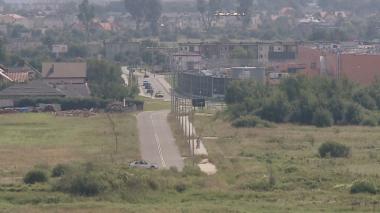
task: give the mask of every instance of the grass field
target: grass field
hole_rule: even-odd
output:
[[[188,167],[181,173],[169,170],[149,171],[126,169],[126,163],[133,159],[139,158],[138,142],[135,114],[112,115],[119,137],[119,147],[118,154],[110,156],[114,151],[115,145],[108,118],[103,114],[88,118],[55,117],[49,114],[17,114],[0,116],[0,181],[0,212],[146,212],[150,213],[193,212],[316,212],[380,212],[379,195],[361,194],[351,195],[348,189],[355,180],[370,180],[380,187],[380,127],[337,127],[322,129],[309,126],[281,125],[271,128],[236,129],[230,126],[229,122],[204,112],[195,115],[195,123],[198,133],[205,137],[204,141],[210,155],[210,160],[218,167],[218,173],[213,176],[202,175],[198,170]],[[81,197],[52,190],[55,179],[51,179],[48,184],[25,185],[19,180],[27,171],[34,167],[51,167],[59,163],[74,163],[78,162],[92,162],[102,170],[104,175],[114,177],[113,184],[118,184],[125,174],[132,180],[132,185],[122,189],[113,188],[95,197]],[[334,141],[350,146],[353,152],[349,158],[335,159],[321,159],[318,155],[318,147],[325,141]],[[176,138],[181,144],[181,137],[175,123],[171,122]],[[273,185],[268,187],[269,176],[273,177]],[[160,103],[152,103],[155,109],[160,109]],[[187,151],[184,145],[180,150],[185,156]]]
[[[111,119],[115,122],[119,141],[118,144],[118,153],[114,154],[115,148],[115,144],[114,135],[109,120],[105,114],[98,114],[97,116],[86,118],[64,117],[56,117],[50,114],[45,114],[38,113],[34,114],[20,114],[0,115],[0,183],[7,183],[20,178],[27,171],[37,165],[45,167],[50,167],[59,163],[82,162],[109,162],[112,160],[116,162],[125,163],[131,160],[139,158],[138,138],[136,127],[136,120],[134,116],[125,114],[111,115]]]
[[[163,101],[158,99],[152,99],[140,96],[140,97],[136,98],[139,100],[144,101],[144,111],[151,111],[166,110],[170,109],[170,102]]]
[[[269,209],[273,210],[318,212],[323,211],[328,212],[356,210],[361,212],[368,211],[380,211],[380,196],[363,194],[357,195],[351,195],[349,190],[352,183],[359,180],[367,180],[373,182],[380,187],[380,128],[348,126],[347,127],[317,128],[309,126],[283,125],[278,125],[274,128],[262,128],[238,129],[231,127],[227,121],[203,114],[199,114],[195,120],[198,132],[205,137],[209,136],[213,139],[204,140],[210,155],[210,160],[216,164],[219,170],[216,179],[220,180],[233,191],[243,190],[246,194],[254,192],[255,196],[262,197],[262,199],[253,199],[260,205],[270,205]],[[332,141],[347,145],[352,151],[350,158],[332,159],[321,159],[318,154],[318,149],[321,143]],[[268,190],[265,186],[267,185],[269,176],[273,176],[275,183],[272,189]],[[358,203],[362,204],[358,208]]]

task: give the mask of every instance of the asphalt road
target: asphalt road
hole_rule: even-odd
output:
[[[184,163],[174,139],[172,132],[168,123],[167,118],[169,111],[165,111],[145,112],[140,113],[137,117],[139,133],[140,147],[142,158],[147,161],[151,163],[156,163],[160,168],[164,168],[177,167],[177,169],[181,171],[184,167]]]
[[[151,84],[154,91],[154,94],[159,91],[160,91],[163,93],[164,97],[162,98],[155,98],[153,94],[153,97],[151,98],[156,99],[160,99],[166,101],[170,101],[171,99],[169,92],[170,94],[170,88],[166,88],[164,84],[161,82],[165,81],[164,76],[162,75],[155,75],[151,73],[147,73],[149,74],[149,78],[143,78],[143,74],[139,73],[138,76],[141,94],[140,95],[147,97],[151,97],[150,94],[147,94],[146,91],[142,85],[143,81],[146,80]]]

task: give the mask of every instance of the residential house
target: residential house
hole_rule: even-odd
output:
[[[0,71],[3,78],[14,83],[26,83],[34,78],[36,73],[31,68],[26,66],[22,67],[10,67],[10,68],[0,65]]]
[[[28,18],[21,16],[17,14],[3,14],[5,15],[0,15],[0,24],[5,24],[20,25],[24,26],[24,27],[29,29],[32,28],[32,22]]]
[[[48,63],[42,63],[42,77],[44,82],[50,85],[63,94],[67,97],[90,97],[91,93],[87,83],[87,63],[77,63],[55,62],[50,62]]]
[[[42,64],[42,76],[45,82],[49,83],[50,84],[85,84],[87,80],[87,64],[85,63],[77,63],[55,62],[48,62]]]
[[[15,84],[5,89],[0,91],[0,99],[4,100],[8,100],[8,102],[19,99],[24,98],[39,98],[43,97],[46,98],[65,97],[65,94],[52,87],[45,82],[41,80],[36,80],[23,84]]]

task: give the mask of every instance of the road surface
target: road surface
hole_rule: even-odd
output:
[[[139,133],[140,147],[142,158],[147,161],[151,163],[155,163],[161,168],[165,168],[176,167],[180,172],[184,168],[184,163],[174,139],[172,132],[168,123],[167,118],[169,111],[165,111],[145,112],[140,113],[137,117]]]
[[[147,73],[149,76],[148,78],[144,78],[144,74],[142,73],[136,73],[136,74],[138,77],[138,79],[140,87],[140,95],[146,97],[150,97],[154,99],[160,99],[166,101],[171,101],[170,93],[171,87],[170,89],[170,84],[167,83],[165,79],[165,76],[156,74],[156,75],[147,72]],[[162,98],[155,98],[153,94],[153,97],[149,94],[146,93],[146,91],[142,85],[142,84],[144,80],[146,80],[151,84],[154,91],[154,93],[160,91],[163,93],[164,97]]]

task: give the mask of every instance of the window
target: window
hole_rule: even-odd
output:
[[[316,69],[317,65],[316,66],[316,62],[312,62],[310,68],[312,69]]]

